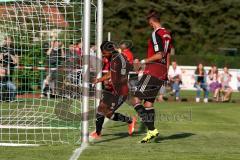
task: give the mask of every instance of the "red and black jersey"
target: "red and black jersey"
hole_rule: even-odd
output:
[[[103,66],[102,70],[105,71],[109,71],[110,69],[110,63],[111,59],[109,58],[103,57],[102,61],[103,65]],[[103,82],[104,86],[104,89],[110,92],[114,92],[114,91],[111,80],[107,80]]]
[[[148,74],[161,80],[167,80],[168,66],[168,57],[170,53],[172,46],[172,39],[169,31],[164,28],[160,28],[152,32],[152,36],[151,37],[148,41],[148,47],[147,58],[151,57],[155,54],[160,52],[163,54],[163,58],[161,60],[149,63],[148,65],[147,63],[144,72],[144,74]]]
[[[110,60],[108,58],[104,57],[103,58],[102,60],[103,66],[102,70],[107,71],[111,70],[110,69]]]
[[[111,80],[113,87],[115,93],[122,96],[128,95],[129,90],[128,85],[128,78],[129,72],[131,68],[131,65],[125,56],[117,52],[118,53],[114,53],[113,57],[112,57],[110,66],[111,76]]]

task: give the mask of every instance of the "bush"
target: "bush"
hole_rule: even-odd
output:
[[[216,55],[173,55],[175,56],[171,56],[171,60],[177,60],[178,64],[180,65],[184,65],[195,66],[199,63],[202,63],[207,66],[216,65],[221,68],[225,66],[225,65],[229,67],[230,68],[238,68],[240,67],[239,65],[240,57],[236,56],[232,56]]]

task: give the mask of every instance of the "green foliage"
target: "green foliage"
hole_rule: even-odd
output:
[[[195,66],[199,63],[202,63],[207,66],[215,65],[219,67],[220,68],[224,68],[222,67],[227,66],[231,68],[239,68],[239,65],[240,57],[227,56],[221,55],[216,55],[218,56],[211,54],[206,54],[208,55],[200,54],[197,54],[193,55],[175,55],[170,58],[176,60],[177,60],[178,64],[182,65],[186,65]]]
[[[117,40],[117,41],[125,39],[133,41],[134,46],[133,50],[138,54],[135,55],[142,57],[145,55],[147,45],[145,40],[150,36],[151,30],[146,21],[146,15],[150,9],[154,9],[160,12],[162,24],[172,32],[174,39],[174,45],[176,49],[176,54],[181,55],[204,54],[208,53],[217,54],[219,48],[223,47],[227,48],[231,48],[231,47],[240,49],[240,23],[239,19],[240,15],[240,4],[239,0],[173,0],[169,1],[161,0],[152,0],[148,1],[142,0],[132,0],[134,1],[123,0],[119,1],[110,0],[105,1],[104,12],[104,32],[112,32],[113,40]]]

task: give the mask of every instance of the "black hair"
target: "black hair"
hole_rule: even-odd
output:
[[[115,46],[113,42],[108,41],[104,41],[104,43],[103,41],[100,47],[101,51],[105,51],[103,50],[111,52],[115,51]]]

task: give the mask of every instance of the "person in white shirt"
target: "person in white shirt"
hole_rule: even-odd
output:
[[[168,73],[168,77],[172,88],[172,92],[175,97],[175,100],[179,100],[180,96],[180,86],[182,82],[182,72],[179,66],[178,66],[176,61],[174,61],[176,60],[172,61],[172,66],[170,66]]]
[[[221,76],[221,81],[222,87],[221,91],[224,93],[224,97],[223,102],[229,102],[231,98],[231,93],[232,95],[233,90],[230,85],[229,83],[230,83],[232,76],[229,72],[228,69],[229,68],[225,66],[224,69],[224,71]]]

